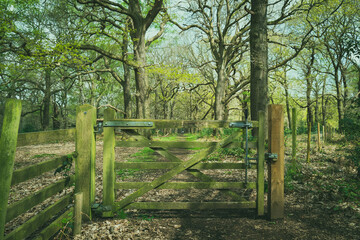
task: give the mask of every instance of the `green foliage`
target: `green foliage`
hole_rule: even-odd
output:
[[[303,174],[302,173],[302,166],[298,163],[288,163],[286,166],[286,172],[284,178],[285,191],[292,191],[296,188],[295,187],[292,181],[303,182],[304,178]]]
[[[350,158],[357,169],[358,171],[358,175],[360,178],[360,110],[359,112],[360,106],[360,98],[356,98],[352,100],[351,104],[349,104],[345,111],[345,115],[343,121],[341,122],[341,126],[345,133],[347,140],[351,140],[355,145],[354,149],[351,152]]]
[[[116,213],[116,217],[120,219],[126,219],[128,217],[124,210],[122,208],[120,211],[119,209]]]
[[[143,215],[142,214],[139,218],[146,221],[151,221],[156,217],[153,216]]]
[[[73,155],[71,154],[67,154],[69,155],[63,156],[63,161],[62,165],[55,170],[54,175],[57,175],[55,174],[59,173],[63,172],[63,176],[68,177],[72,166],[73,160]]]
[[[360,139],[360,110],[359,112],[360,106],[360,99],[358,98],[357,98],[352,100],[352,101],[345,110],[345,115],[341,123],[341,127],[344,131],[347,139],[352,140],[356,139]]]

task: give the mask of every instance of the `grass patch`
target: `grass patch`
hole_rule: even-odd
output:
[[[245,149],[239,148],[220,148],[218,149],[203,160],[201,161],[220,161],[228,157],[244,157],[245,151]]]
[[[127,162],[153,162],[155,159],[154,153],[155,151],[150,148],[146,147],[141,150],[131,155],[131,159],[128,159]],[[137,172],[142,171],[139,169],[121,169],[116,172],[119,177],[123,180],[130,178],[133,178]]]
[[[46,153],[42,154],[38,154],[31,157],[31,159],[41,158],[48,157],[52,157],[57,155],[55,154],[51,154]]]

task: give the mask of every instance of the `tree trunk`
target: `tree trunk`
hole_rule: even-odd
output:
[[[145,31],[144,27],[139,26],[137,27],[135,26],[137,33],[133,35],[132,40],[134,44],[134,58],[138,65],[138,66],[134,68],[135,72],[136,91],[137,105],[136,113],[138,118],[143,119],[150,117],[149,100],[149,89],[148,78],[145,67],[146,63],[146,59],[145,36]]]
[[[130,80],[131,76],[130,67],[125,63],[123,63],[124,76],[123,79],[123,84],[124,104],[124,118],[131,118],[132,113],[131,108],[131,95]],[[128,20],[125,27],[125,31],[123,35],[123,39],[122,52],[124,58],[126,57],[128,50],[129,43],[128,34],[128,25],[130,21],[129,18]]]
[[[45,84],[44,95],[43,106],[43,110],[42,119],[43,117],[42,124],[42,128],[43,130],[47,130],[49,129],[50,121],[50,114],[51,96],[51,71],[50,69],[46,69],[45,72]]]
[[[327,101],[329,100],[325,99],[326,83],[326,78],[325,78],[323,83],[322,92],[322,98],[321,102],[322,106],[322,122],[323,126],[327,127],[326,120],[326,109]]]
[[[267,33],[267,0],[251,0],[251,10],[254,12],[251,16],[250,37],[250,57],[251,65],[250,88],[251,114],[251,120],[258,120],[258,110],[266,111],[266,106],[268,102],[268,56]]]
[[[338,66],[336,66],[334,70],[335,75],[334,78],[336,89],[337,96],[337,100],[338,118],[338,126],[340,133],[341,131],[341,124],[343,117],[344,110],[343,107],[343,100],[341,87],[341,83],[339,79],[338,70]]]
[[[224,101],[226,88],[226,80],[225,67],[223,61],[219,60],[222,63],[219,63],[217,69],[218,79],[215,92],[215,104],[214,108],[215,116],[215,120],[222,120],[224,119],[225,109]]]
[[[312,73],[312,68],[314,63],[315,57],[315,48],[313,47],[312,46],[310,60],[309,64],[306,65],[306,72],[305,76],[306,80],[306,93],[307,111],[307,121],[311,124],[309,125],[313,125],[313,117],[311,109],[311,93],[313,80]]]
[[[287,81],[286,68],[285,66],[284,71],[284,86],[283,84],[285,93],[286,108],[288,121],[289,130],[290,129],[292,129],[291,122],[292,124],[291,119],[290,108],[289,97],[289,93]]]

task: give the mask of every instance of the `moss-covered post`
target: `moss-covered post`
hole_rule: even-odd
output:
[[[4,238],[4,233],[6,218],[6,214],[9,194],[14,163],[17,142],[18,130],[20,121],[21,111],[21,100],[9,99],[6,102],[5,107],[3,123],[1,136],[0,141],[0,203],[0,239],[3,240]]]
[[[83,197],[83,193],[81,192],[77,192],[74,197],[75,201],[74,210],[74,223],[73,236],[75,236],[81,233],[82,219],[82,211]]]
[[[264,171],[265,149],[265,112],[260,110],[259,115],[259,122],[258,143],[258,155],[257,176],[257,202],[256,200],[257,206],[257,212],[259,216],[265,215],[264,214]]]
[[[104,127],[103,151],[103,203],[105,207],[108,211],[103,212],[103,217],[112,217],[113,215],[112,209],[115,199],[115,193],[114,189],[115,185],[115,176],[114,172],[115,156],[115,133],[113,127]],[[112,108],[107,108],[104,112],[104,121],[109,120],[113,120],[115,117],[115,110],[111,109]]]
[[[90,105],[84,105],[77,107],[76,120],[76,148],[77,156],[75,164],[75,193],[82,192],[83,194],[83,209],[82,209],[84,221],[91,220],[91,206],[95,199],[95,151],[96,149],[94,131],[94,126],[96,123],[96,108]]]
[[[269,219],[279,219],[284,217],[284,124],[283,105],[268,105],[269,129],[269,149],[270,153],[277,154],[277,159],[275,160],[269,161],[269,167],[268,165],[269,175],[268,173],[269,182],[268,209]]]
[[[297,134],[296,130],[297,128],[297,124],[296,120],[297,120],[296,108],[292,108],[292,125],[291,123],[292,129],[292,161],[295,162],[296,158],[296,150],[297,144],[296,140]]]

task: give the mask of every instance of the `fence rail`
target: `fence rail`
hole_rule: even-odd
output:
[[[39,144],[50,143],[64,142],[69,141],[74,141],[75,135],[75,128],[71,128],[73,129],[65,129],[46,131],[37,132],[23,133],[18,134],[17,146],[35,145]]]

